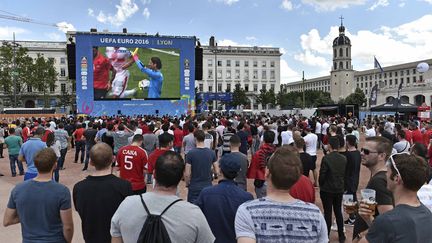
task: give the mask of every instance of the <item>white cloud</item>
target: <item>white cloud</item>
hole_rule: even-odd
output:
[[[320,12],[323,11],[333,11],[339,8],[347,8],[351,5],[361,5],[365,4],[368,0],[302,0],[303,3],[306,4],[313,6],[315,10]]]
[[[246,39],[248,41],[255,41],[258,39],[256,37],[252,36],[247,36]]]
[[[106,14],[102,11],[99,12],[97,16],[94,14],[94,10],[92,9],[88,9],[88,14],[93,17],[96,17],[97,21],[101,22],[102,23],[107,23],[111,24],[115,26],[119,26],[123,24],[126,20],[135,14],[139,9],[138,5],[133,1],[135,0],[120,0],[120,4],[116,6],[117,11],[115,15],[110,14]]]
[[[142,13],[145,18],[148,19],[149,19],[150,15],[150,12],[148,8],[146,8],[142,11],[144,12]]]
[[[147,5],[151,3],[151,0],[141,0],[141,1],[143,5]]]
[[[11,27],[5,26],[7,27],[0,27],[0,39],[4,40],[8,40],[8,39],[12,40],[13,38],[13,34],[14,32],[16,36],[20,34],[26,34],[31,32],[28,30],[16,27]],[[18,37],[17,39],[19,39]]]
[[[221,2],[226,5],[231,5],[238,2],[240,0],[216,0],[217,2]]]
[[[382,66],[387,66],[430,58],[432,55],[432,42],[429,41],[432,39],[432,15],[426,15],[408,23],[393,27],[383,26],[378,31],[361,30],[356,33],[351,33],[346,30],[346,35],[351,39],[352,49],[352,57],[354,69],[361,70],[373,68],[373,55],[378,58]],[[315,66],[324,70],[324,64],[332,59],[332,40],[338,36],[337,26],[333,26],[325,37],[321,37],[317,31],[313,29],[308,33],[301,36],[302,53],[294,55],[294,58],[304,64]],[[330,71],[330,65],[325,71]]]
[[[297,81],[297,80],[301,79],[301,75],[297,72],[292,69],[284,59],[281,59],[280,62],[280,72],[281,84],[287,83],[293,81],[293,80]]]
[[[379,0],[375,2],[368,10],[372,11],[376,9],[376,8],[382,6],[380,7],[385,7],[389,5],[389,1],[387,0]]]
[[[64,21],[62,22],[60,22],[56,24],[58,28],[58,30],[63,31],[61,32],[66,33],[68,31],[76,31],[75,27],[71,24]]]
[[[283,9],[289,11],[293,10],[293,5],[291,1],[287,0],[283,0],[280,6]]]
[[[423,0],[424,2],[428,2],[426,3],[432,4],[432,0]]]
[[[218,46],[251,46],[247,44],[241,44],[232,40],[226,39],[222,39],[224,40],[217,41]]]

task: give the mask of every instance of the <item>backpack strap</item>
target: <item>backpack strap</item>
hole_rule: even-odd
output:
[[[182,201],[182,199],[178,199],[174,201],[169,205],[165,208],[159,216],[162,216],[171,206],[180,201]],[[151,214],[142,197],[142,195],[140,195],[140,198],[143,206],[147,213],[147,215],[151,215]]]

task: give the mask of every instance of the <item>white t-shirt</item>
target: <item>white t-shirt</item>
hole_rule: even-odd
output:
[[[294,142],[293,137],[292,131],[285,131],[281,132],[282,145],[288,144],[286,145],[290,144]]]
[[[326,135],[327,135],[327,130],[330,125],[328,124],[330,123],[324,122],[326,123],[322,124],[321,134]]]
[[[376,136],[376,132],[374,128],[370,128],[372,129],[367,129],[365,133],[366,135],[366,137],[371,137]]]
[[[310,133],[303,137],[306,145],[306,150],[305,152],[312,156],[316,156],[317,154],[317,143],[318,137],[316,134]]]
[[[322,126],[320,122],[316,122],[315,134],[321,134],[322,130]]]
[[[427,185],[423,185],[417,193],[417,195],[419,199],[428,209],[432,211],[432,185],[428,184]]]

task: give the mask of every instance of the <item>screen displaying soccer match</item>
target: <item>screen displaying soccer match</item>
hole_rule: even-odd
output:
[[[195,110],[195,54],[196,38],[185,36],[154,36],[136,33],[76,32],[74,35],[76,43],[75,51],[76,69],[76,90],[77,112],[91,116],[136,115],[152,114],[157,115],[179,115],[189,114]]]
[[[99,46],[92,47],[93,59],[93,84],[94,100],[139,99],[180,99],[180,49],[133,48],[129,48],[117,46],[107,47]]]

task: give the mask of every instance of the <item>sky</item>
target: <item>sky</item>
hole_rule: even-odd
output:
[[[64,33],[68,30],[88,31],[92,28],[120,33],[123,27],[127,28],[129,33],[140,33],[168,35],[195,36],[206,46],[211,35],[215,36],[218,46],[253,46],[278,47],[281,51],[281,83],[287,83],[301,80],[302,70],[306,79],[329,75],[332,61],[332,40],[338,36],[338,29],[342,16],[347,35],[352,41],[352,62],[355,70],[372,69],[374,55],[383,67],[408,62],[432,58],[432,0],[78,0],[70,1],[48,0],[1,0],[0,5],[0,17],[5,15],[31,19],[41,24],[16,21],[0,18],[0,39],[11,40],[14,32],[17,40],[67,41]]]

